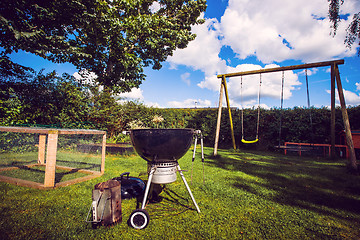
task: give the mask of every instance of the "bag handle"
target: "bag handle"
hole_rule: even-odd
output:
[[[128,175],[127,176],[128,179],[129,177],[130,172],[125,172],[120,175],[120,180],[122,180],[124,175]]]

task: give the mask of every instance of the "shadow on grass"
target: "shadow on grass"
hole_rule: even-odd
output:
[[[15,166],[19,168],[20,169],[18,169],[9,170],[1,172],[6,176],[12,177],[35,182],[42,183],[44,182],[45,174],[45,167],[40,168],[36,167],[20,166]],[[68,179],[74,179],[80,177],[77,175],[87,175],[83,173],[78,173],[79,169],[73,169],[69,171],[63,170],[57,170],[55,173],[55,183],[60,183],[65,177],[73,175],[73,176]]]
[[[73,153],[66,153],[67,155],[65,156],[57,157],[56,161],[58,166],[59,165],[66,166],[75,168],[80,169],[84,169],[91,170],[100,171],[101,164],[99,163],[94,163],[92,158],[88,161],[80,161],[76,159],[84,159],[83,155],[79,155],[79,157],[74,156],[76,157],[76,158],[69,156]],[[13,167],[20,167],[31,164],[38,164],[37,155],[35,160],[33,156],[28,157],[28,156],[19,156],[15,154],[13,155],[9,154],[11,155],[2,156],[4,157],[0,158],[1,162],[0,164],[0,168]],[[22,159],[23,160],[18,160],[22,158],[26,158],[26,160]],[[95,161],[100,162],[100,159]]]
[[[12,161],[7,163],[1,164],[0,163],[0,168],[13,167],[19,167],[30,164],[36,164],[37,162],[37,160],[34,160],[30,161]]]
[[[58,165],[73,167],[76,166],[77,169],[84,169],[91,170],[98,169],[99,172],[100,170],[101,164],[90,163],[88,162],[74,161],[70,161],[58,160],[55,162],[59,163],[63,163]]]
[[[171,217],[179,215],[184,213],[188,211],[188,210],[195,211],[196,211],[196,209],[192,207],[192,202],[191,202],[185,197],[180,195],[176,192],[168,188],[164,188],[162,192],[165,193],[161,195],[161,200],[157,202],[153,202],[156,204],[148,204],[147,208],[153,219],[159,219],[167,217]]]
[[[346,213],[339,212],[338,210],[345,211],[351,213],[360,214],[360,177],[349,174],[346,169],[344,160],[334,161],[326,159],[321,159],[290,157],[274,154],[267,154],[247,152],[230,152],[223,151],[216,157],[207,156],[207,160],[208,164],[224,169],[234,171],[240,171],[247,174],[243,176],[228,176],[232,186],[239,189],[278,203],[303,208],[321,213],[332,215],[339,217],[346,218]],[[255,182],[254,178],[260,180]]]

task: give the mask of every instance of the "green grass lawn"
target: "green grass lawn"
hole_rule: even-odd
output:
[[[184,173],[202,213],[197,213],[179,176],[176,182],[168,185],[161,195],[164,199],[159,203],[150,204],[146,207],[150,215],[150,224],[145,230],[136,230],[127,226],[126,222],[130,214],[136,208],[136,200],[126,200],[122,201],[123,222],[111,227],[103,227],[92,229],[91,224],[84,222],[91,203],[91,192],[95,184],[118,176],[123,172],[129,171],[134,176],[145,174],[140,177],[146,180],[146,162],[136,155],[126,156],[107,155],[105,173],[102,177],[70,186],[46,191],[0,183],[0,239],[360,239],[360,177],[348,174],[343,160],[334,161],[326,159],[305,158],[260,152],[219,150],[219,157],[212,158],[212,148],[205,148],[205,184],[203,184],[203,172],[199,150],[194,166],[194,177],[191,185],[191,171]],[[182,170],[191,170],[192,153],[190,150],[179,162]]]
[[[9,167],[19,167],[19,169],[10,170],[4,171],[0,171],[0,175],[31,181],[39,183],[44,183],[45,173],[45,166],[40,166],[26,167],[25,165],[37,163],[38,153],[34,152],[16,153],[13,152],[9,153],[0,153],[0,167],[4,168]],[[59,150],[57,153],[57,160],[56,164],[60,166],[70,167],[79,169],[83,169],[95,171],[100,171],[101,159],[101,154],[96,154],[82,153],[72,150]],[[55,178],[55,183],[58,183],[86,176],[87,174],[75,171],[71,171],[60,169],[56,169]]]

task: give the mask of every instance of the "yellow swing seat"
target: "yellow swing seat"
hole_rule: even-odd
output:
[[[243,143],[250,143],[248,144],[253,143],[259,142],[258,141],[259,139],[258,138],[254,140],[249,140],[251,141],[243,139],[240,141]]]

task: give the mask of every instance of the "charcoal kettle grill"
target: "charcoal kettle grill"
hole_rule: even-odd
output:
[[[138,229],[142,229],[146,228],[149,222],[149,215],[145,209],[146,204],[150,189],[151,183],[158,184],[167,184],[176,181],[178,171],[197,211],[200,213],[200,210],[191,191],[189,186],[177,161],[187,152],[191,145],[195,131],[194,129],[134,129],[130,130],[130,136],[132,144],[135,150],[143,159],[147,161],[150,167],[149,173],[141,208],[133,211],[129,218],[128,223],[131,227]]]

